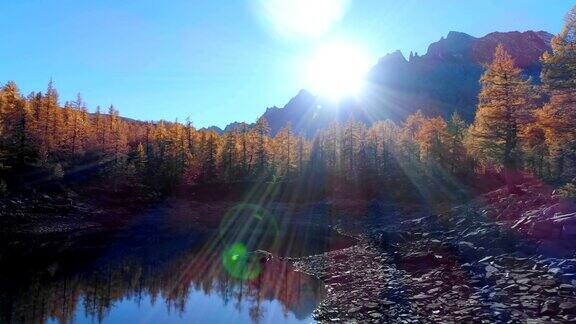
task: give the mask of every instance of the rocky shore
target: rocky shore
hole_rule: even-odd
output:
[[[124,199],[125,195],[107,191],[98,187],[91,191],[77,193],[72,190],[56,190],[52,192],[42,192],[31,190],[25,193],[0,199],[0,260],[25,257],[44,258],[76,250],[80,247],[91,246],[98,244],[105,244],[106,238],[128,227],[131,223],[136,222],[141,210],[145,210],[155,199],[150,196],[134,195],[130,200]]]
[[[432,211],[406,213],[375,201],[370,208],[367,216],[360,224],[342,223],[338,226],[340,231],[354,233],[360,239],[357,245],[344,249],[292,260],[297,269],[321,279],[326,284],[327,296],[313,315],[320,322],[396,322],[400,323],[443,322],[463,323],[470,322],[544,322],[548,323],[576,321],[576,268],[575,241],[567,235],[555,237],[531,235],[540,231],[538,223],[525,224],[532,232],[518,231],[514,224],[530,213],[524,209],[513,218],[510,213],[494,218],[496,207],[506,207],[501,199],[489,200],[498,193],[491,193],[471,203],[439,214]],[[532,214],[542,214],[542,210],[559,203],[543,199]],[[524,196],[515,198],[528,201],[535,197],[528,190]],[[526,209],[526,204],[520,205],[512,197],[507,203]],[[557,210],[557,214],[550,216],[562,219],[561,210]],[[542,223],[544,217],[538,217],[537,221]]]
[[[471,202],[451,208],[432,206],[409,208],[381,200],[367,201],[327,201],[302,205],[272,205],[278,219],[332,227],[341,234],[354,237],[356,244],[316,255],[287,258],[298,270],[321,279],[326,287],[327,295],[313,315],[320,322],[397,322],[405,323],[436,322],[557,322],[576,321],[576,238],[572,232],[576,219],[573,205],[553,197],[552,190],[537,182],[521,184],[522,194],[509,195],[503,190],[493,191]],[[0,216],[3,226],[0,231],[7,250],[24,251],[28,243],[38,249],[38,237],[64,237],[66,242],[128,222],[135,209],[151,199],[137,201],[130,205],[120,198],[105,201],[106,209],[99,208],[97,203],[68,194],[62,195],[37,195],[26,198],[5,199],[0,205]],[[169,226],[187,230],[187,223],[197,227],[200,219],[210,228],[218,225],[217,216],[212,224],[206,215],[220,215],[235,204],[220,202],[211,203],[167,199],[162,206],[171,210],[188,211],[181,217],[176,213],[169,213],[172,220],[164,220]],[[63,242],[47,239],[58,251],[62,251]],[[102,195],[93,195],[98,201],[102,204]]]

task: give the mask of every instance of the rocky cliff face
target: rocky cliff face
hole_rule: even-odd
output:
[[[394,58],[400,54],[393,54],[383,58],[372,70],[370,78],[374,85],[373,91],[383,98],[393,98],[392,103],[387,103],[385,99],[381,104],[374,104],[379,109],[393,112],[392,119],[400,119],[421,108],[425,113],[433,115],[438,114],[448,117],[452,112],[457,111],[469,122],[473,119],[479,91],[479,79],[484,69],[483,66],[492,60],[494,51],[498,44],[502,44],[515,60],[518,67],[523,69],[527,77],[531,76],[535,81],[539,82],[540,66],[539,59],[544,52],[550,50],[550,42],[552,35],[545,32],[522,32],[492,33],[480,38],[457,32],[450,32],[447,37],[430,45],[426,54],[421,56],[411,55],[407,61]]]
[[[332,103],[317,97],[306,91],[302,90],[282,108],[274,107],[267,109],[263,116],[268,120],[273,135],[290,121],[296,133],[302,133],[310,137],[334,121],[346,120],[351,117],[369,123],[376,120],[389,119],[399,121],[419,109],[428,115],[440,115],[448,117],[456,110],[467,122],[473,119],[479,91],[479,79],[483,71],[483,66],[492,60],[495,47],[501,43],[514,58],[518,67],[522,68],[526,75],[538,82],[540,71],[539,59],[544,52],[550,50],[550,40],[554,36],[544,31],[536,32],[532,31],[520,32],[495,32],[479,38],[458,32],[451,32],[444,38],[430,45],[425,55],[410,54],[407,60],[399,50],[381,58],[369,73],[370,85],[359,99],[346,99],[339,103]]]

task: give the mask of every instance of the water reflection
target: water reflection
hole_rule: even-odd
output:
[[[222,258],[227,242],[217,237],[218,233],[209,234],[194,232],[167,235],[153,234],[158,232],[142,232],[138,229],[133,233],[103,248],[95,248],[88,245],[44,263],[28,259],[0,263],[0,323],[84,323],[103,322],[107,323],[226,322],[310,322],[312,312],[322,298],[323,288],[320,282],[308,276],[293,270],[289,263],[275,259],[267,262],[259,261],[260,271],[256,276],[248,278],[233,276],[223,267]],[[310,254],[318,252],[318,244],[325,246],[334,238],[323,230],[314,235],[299,228],[298,232],[314,239],[314,250]],[[306,242],[306,238],[299,238],[297,233],[282,233],[282,238],[290,237],[289,244]],[[303,250],[294,254],[307,254]]]

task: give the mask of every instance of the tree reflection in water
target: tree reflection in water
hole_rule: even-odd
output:
[[[159,241],[149,237],[146,244],[130,244],[120,243],[106,249],[99,257],[83,260],[81,252],[60,259],[46,266],[40,267],[31,260],[11,262],[2,266],[0,281],[0,323],[41,323],[52,321],[63,323],[75,322],[75,316],[105,323],[110,313],[127,300],[139,306],[138,317],[130,320],[141,322],[149,315],[144,305],[149,301],[151,305],[165,304],[164,311],[182,316],[192,312],[203,312],[202,306],[187,302],[192,294],[217,297],[219,304],[212,307],[232,304],[238,314],[247,311],[252,321],[257,322],[263,318],[270,301],[275,301],[281,305],[284,318],[290,314],[297,319],[307,319],[320,300],[323,290],[320,282],[308,276],[293,270],[289,263],[275,259],[261,264],[261,272],[253,280],[240,280],[229,275],[222,265],[221,258],[223,248],[217,239],[211,238],[199,243],[198,236],[191,235]]]

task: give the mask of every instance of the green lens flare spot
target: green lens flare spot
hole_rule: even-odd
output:
[[[246,246],[240,243],[235,243],[224,251],[222,257],[222,263],[224,268],[228,273],[228,274],[234,278],[244,280],[251,280],[257,278],[261,271],[260,264],[255,256],[250,254]]]
[[[263,219],[262,213],[263,212],[259,211],[255,213],[254,216],[256,219],[261,220]]]
[[[252,251],[260,249],[269,251],[275,249],[279,243],[280,235],[280,230],[275,216],[259,205],[247,203],[241,203],[229,209],[222,219],[219,229],[219,239],[224,246],[231,246],[236,243],[243,243],[248,250]]]

